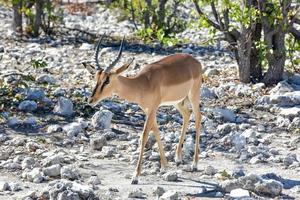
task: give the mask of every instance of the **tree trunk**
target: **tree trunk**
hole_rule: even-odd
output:
[[[22,14],[21,10],[22,6],[22,0],[18,0],[18,2],[13,3],[13,30],[17,33],[22,34]]]
[[[272,36],[268,36],[273,38],[268,38],[267,41],[272,41],[273,48],[273,52],[268,51],[266,56],[268,61],[268,69],[263,79],[263,81],[266,85],[270,85],[275,84],[280,81],[282,80],[282,75],[283,75],[286,57],[285,50],[284,42],[285,38],[285,33],[281,30],[280,29],[277,33]]]
[[[241,28],[243,29],[241,33],[241,35],[237,42],[238,68],[239,76],[239,80],[244,83],[249,83],[251,80],[250,60],[251,56],[251,44],[252,42],[250,38],[248,36],[247,38],[248,32],[249,31],[245,28]]]
[[[147,0],[145,1],[147,5],[147,10],[146,8],[143,12],[144,24],[144,28],[146,28],[150,27],[151,22],[150,21],[150,12],[152,8],[152,0]]]
[[[35,19],[33,27],[33,35],[34,37],[38,37],[39,33],[39,30],[42,24],[43,7],[43,2],[44,4],[43,0],[36,0],[36,12]]]
[[[276,83],[282,80],[282,75],[283,75],[286,57],[285,48],[285,34],[286,36],[285,28],[288,24],[288,15],[291,3],[291,0],[286,0],[282,2],[281,9],[282,15],[282,19],[275,24],[274,22],[270,22],[268,15],[272,14],[273,10],[271,9],[273,4],[268,4],[266,0],[260,0],[260,10],[262,14],[262,25],[264,33],[264,42],[267,47],[266,54],[266,58],[268,62],[268,69],[266,73],[263,78],[263,82],[267,85],[277,84]]]
[[[250,59],[250,73],[251,81],[255,83],[261,81],[262,77],[262,69],[261,62],[258,55],[259,55],[259,53],[256,47],[253,46],[255,45],[252,45]]]
[[[159,29],[163,28],[165,19],[165,8],[167,1],[168,0],[159,0],[158,5],[157,17],[158,19],[157,18],[158,22],[158,29]]]
[[[253,41],[251,50],[250,61],[250,74],[252,81],[253,82],[257,82],[261,81],[262,77],[262,69],[261,62],[259,56],[259,50],[256,48],[255,43],[255,42],[259,42],[261,38],[262,26],[263,25],[256,20],[255,29],[252,35],[253,35],[252,39]]]

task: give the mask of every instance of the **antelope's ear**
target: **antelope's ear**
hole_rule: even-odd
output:
[[[96,72],[97,71],[94,66],[89,63],[85,62],[82,62],[83,66],[89,71],[89,73],[94,75]]]
[[[134,60],[134,59],[133,57],[130,61],[117,69],[115,71],[116,74],[119,74],[123,72],[128,69],[128,68],[132,63]]]

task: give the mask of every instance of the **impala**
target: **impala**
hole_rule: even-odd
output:
[[[196,170],[198,161],[200,132],[201,126],[201,114],[199,108],[199,93],[202,82],[202,68],[200,63],[190,55],[186,54],[177,54],[171,55],[153,63],[146,65],[135,77],[127,77],[120,75],[129,67],[133,60],[114,70],[113,68],[121,57],[124,43],[124,37],[121,43],[118,55],[114,61],[106,68],[100,66],[98,58],[99,51],[104,34],[97,44],[95,55],[95,60],[96,66],[86,63],[82,64],[91,72],[95,72],[96,84],[89,99],[89,103],[93,105],[102,100],[114,94],[131,102],[137,103],[146,114],[146,120],[140,140],[140,149],[138,161],[131,183],[138,184],[138,177],[141,173],[142,161],[145,146],[150,130],[154,135],[159,148],[161,169],[165,169],[167,162],[161,140],[158,125],[156,119],[156,112],[159,106],[164,105],[174,105],[179,111],[183,118],[183,124],[178,145],[177,145],[175,158],[176,164],[182,163],[182,148],[190,116],[192,111],[195,117],[196,135],[195,148],[192,166],[192,170]],[[193,110],[188,109],[190,104]]]

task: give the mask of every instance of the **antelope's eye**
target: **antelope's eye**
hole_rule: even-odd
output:
[[[102,84],[106,85],[109,84],[109,78],[110,77],[106,78],[105,82]]]

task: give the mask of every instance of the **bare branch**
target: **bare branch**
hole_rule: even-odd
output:
[[[197,11],[199,15],[200,16],[205,18],[210,25],[219,30],[221,30],[220,25],[216,23],[210,19],[209,19],[207,15],[204,14],[202,10],[201,10],[197,1],[198,0],[193,0],[193,2]]]
[[[227,9],[229,8],[225,9],[223,13],[224,19],[224,28],[225,30],[229,30],[229,9]]]
[[[216,9],[215,4],[215,2],[213,1],[211,1],[211,6],[214,17],[215,15],[216,20],[219,24],[221,29],[224,30],[224,24],[221,19],[219,14]]]
[[[212,0],[210,5],[211,5],[212,12],[216,21],[220,24],[220,20],[219,15],[217,11],[213,0]]]

